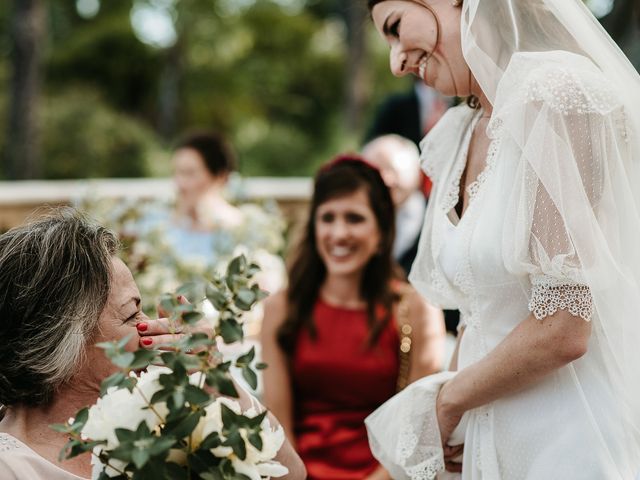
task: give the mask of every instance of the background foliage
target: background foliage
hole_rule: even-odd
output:
[[[370,99],[355,126],[344,126],[348,49],[346,15],[353,2],[288,0],[53,0],[44,2],[45,21],[40,88],[37,106],[42,165],[41,175],[48,178],[155,175],[168,173],[168,150],[178,134],[191,128],[210,128],[226,133],[239,150],[241,172],[246,175],[306,175],[341,148],[357,148],[376,98],[381,100],[388,91],[408,88],[410,84],[397,81],[388,73],[386,48],[377,40],[368,42],[374,49],[366,61],[369,82],[363,95]],[[0,31],[0,70],[0,145],[6,146],[11,48],[9,27]],[[140,12],[171,19],[168,34],[158,40],[133,27]],[[375,34],[368,18],[362,16],[356,25],[362,37],[372,38]],[[11,2],[1,2],[0,25],[9,25],[12,15]],[[79,12],[95,4],[100,9],[84,17]]]
[[[0,3],[0,152],[5,163],[2,175],[9,178],[44,178],[160,175],[169,173],[168,152],[177,135],[191,128],[211,128],[227,134],[239,149],[241,174],[250,175],[309,175],[317,165],[340,150],[357,148],[376,105],[390,92],[410,89],[410,81],[395,80],[388,72],[386,46],[376,37],[362,0],[13,0]],[[640,4],[635,0],[585,0],[635,63],[640,67]],[[36,88],[16,110],[10,100],[33,84],[18,77],[12,85],[13,59],[26,56],[15,43],[15,25],[37,25],[32,33],[37,55]],[[36,127],[21,137],[15,133],[21,114]],[[15,153],[22,146],[34,147]]]

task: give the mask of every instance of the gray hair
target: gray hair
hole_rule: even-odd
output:
[[[112,232],[94,223],[73,208],[62,208],[27,224],[11,230],[0,237],[0,403],[11,406],[15,404],[40,405],[48,403],[57,389],[71,378],[83,361],[87,344],[96,334],[100,315],[107,301],[110,289],[112,260],[118,249],[118,241]]]

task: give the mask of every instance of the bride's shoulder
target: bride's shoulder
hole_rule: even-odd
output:
[[[432,181],[436,182],[445,166],[452,160],[460,140],[461,135],[466,131],[465,127],[473,116],[474,110],[466,105],[466,103],[460,103],[462,104],[449,108],[442,117],[424,138],[420,144],[422,168]]]
[[[621,105],[621,99],[603,73],[591,60],[584,56],[565,51],[553,51],[551,52],[523,52],[514,54],[498,86],[494,110],[531,104],[546,107],[554,112],[566,115],[596,113],[607,114]]]

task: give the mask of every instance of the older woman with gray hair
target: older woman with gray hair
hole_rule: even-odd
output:
[[[96,344],[100,342],[116,340],[132,335],[126,349],[135,350],[141,341],[136,327],[143,320],[161,340],[166,322],[149,319],[142,311],[139,291],[128,268],[117,256],[118,242],[112,232],[90,221],[73,209],[62,209],[26,225],[12,230],[0,236],[0,371],[0,403],[7,409],[0,425],[0,469],[3,479],[62,480],[87,478],[91,471],[90,460],[86,454],[61,463],[57,457],[68,438],[48,427],[53,423],[63,423],[80,408],[95,402],[99,394],[101,381],[113,372],[115,368]],[[278,454],[278,460],[290,469],[289,478],[303,478],[304,468],[289,444],[285,443]]]

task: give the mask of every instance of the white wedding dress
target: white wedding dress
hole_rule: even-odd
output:
[[[640,404],[626,405],[605,359],[612,339],[604,332],[599,316],[600,292],[628,288],[614,278],[599,278],[601,257],[606,247],[599,230],[627,213],[613,210],[609,180],[625,167],[626,130],[624,110],[596,67],[586,58],[566,52],[515,53],[500,83],[487,132],[491,140],[486,168],[468,188],[471,200],[461,219],[454,213],[472,131],[481,113],[463,105],[450,109],[422,143],[424,168],[434,182],[419,251],[409,280],[427,299],[446,308],[459,308],[464,331],[457,358],[459,370],[483,358],[532,312],[539,320],[562,309],[593,323],[588,353],[527,389],[466,413],[464,420],[463,480],[574,480],[634,479],[640,468],[636,433],[625,419],[637,414]],[[439,441],[438,435],[425,436],[435,423],[435,397],[401,393],[391,408],[397,413],[394,429],[398,436],[386,432],[369,425],[372,449],[401,469],[396,478],[429,479],[441,466],[441,454],[429,456]],[[626,321],[637,322],[638,311]]]

